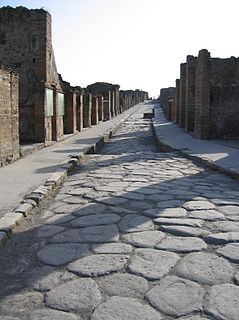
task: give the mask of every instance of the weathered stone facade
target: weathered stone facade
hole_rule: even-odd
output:
[[[162,98],[162,103],[166,116],[171,120],[177,123],[187,131],[192,133],[195,137],[202,138],[239,138],[239,58],[232,57],[228,59],[212,58],[207,50],[203,49],[199,53],[198,57],[188,56],[186,63],[181,64],[180,71],[180,80],[176,80],[176,94],[173,102],[174,106],[173,117],[169,112],[169,101],[171,97]]]
[[[0,166],[4,165],[11,162],[19,157],[19,112],[18,107],[19,93],[18,86],[19,82],[19,78],[17,74],[11,70],[6,68],[0,67]]]
[[[163,104],[164,111],[166,115],[169,120],[173,120],[175,117],[174,102],[175,104],[174,100],[176,92],[176,88],[174,87],[170,87],[168,88],[162,88],[160,91],[160,102],[162,106]]]

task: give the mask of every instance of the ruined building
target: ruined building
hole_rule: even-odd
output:
[[[211,58],[210,53],[204,49],[199,52],[198,58],[190,55],[187,57],[186,63],[182,63],[180,67],[180,79],[176,80],[176,89],[171,108],[171,120],[183,127],[187,132],[191,132],[195,137],[202,138],[239,138],[239,58],[232,57],[227,59]],[[166,111],[166,115],[169,119],[167,103],[162,103],[163,107]]]

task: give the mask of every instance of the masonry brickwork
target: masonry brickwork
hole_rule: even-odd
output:
[[[19,157],[19,111],[18,107],[19,93],[19,78],[17,74],[11,70],[5,68],[1,66],[0,69],[0,167],[15,160]]]
[[[228,139],[239,138],[239,58],[232,57],[227,59],[211,58],[210,53],[205,49],[199,51],[198,57],[191,56],[187,56],[186,63],[182,63],[180,67],[180,80],[176,80],[176,93],[173,102],[173,115],[169,114],[169,102],[172,97],[167,97],[161,98],[165,113],[168,118],[178,124],[187,131],[192,133],[196,137],[203,139],[212,138]]]

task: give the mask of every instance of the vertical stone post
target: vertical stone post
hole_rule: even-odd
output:
[[[99,121],[103,121],[103,97],[101,96],[97,96],[98,102],[98,119]]]
[[[53,94],[53,129],[52,136],[53,140],[59,141],[60,140],[63,138],[64,130],[63,118],[64,114],[64,109],[62,113],[60,109],[60,100],[59,93],[62,94],[62,93],[56,91],[58,90],[54,89]],[[63,98],[64,100],[64,97]]]
[[[111,119],[111,103],[110,105],[111,97],[111,91],[108,91],[107,97],[106,95],[104,98],[103,103],[104,117],[104,121],[106,121]]]
[[[83,129],[83,113],[84,103],[83,94],[77,94],[77,129],[80,133]]]
[[[73,90],[69,90],[69,91],[65,93],[65,107],[64,126],[64,132],[67,134],[75,133],[77,129],[76,110],[76,94]]]
[[[186,94],[186,63],[181,63],[180,68],[180,93],[179,110],[179,126],[183,127],[184,129],[185,125],[185,112]]]
[[[197,58],[193,56],[189,55],[188,57],[187,55],[186,72],[186,96],[185,117],[185,130],[189,132],[194,132],[195,112],[195,84],[196,70]]]
[[[175,117],[174,122],[177,124],[179,124],[180,106],[180,79],[176,79],[176,87],[175,104]]]
[[[111,105],[111,117],[115,117],[115,112],[116,114],[115,109],[115,91],[113,90],[109,92],[111,92],[111,97],[110,101]]]
[[[86,128],[91,127],[91,122],[92,104],[92,97],[91,93],[84,93],[83,97],[84,101],[83,116],[83,127]]]
[[[205,49],[199,51],[198,60],[197,59],[196,78],[195,103],[195,127],[194,132],[196,137],[201,138],[208,138],[209,136],[210,109],[210,53]]]
[[[93,125],[97,125],[98,123],[98,98],[95,96],[93,96],[92,99],[92,107],[91,120],[91,124]]]

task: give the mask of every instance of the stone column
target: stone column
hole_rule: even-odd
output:
[[[93,125],[97,125],[98,123],[98,100],[96,96],[93,96],[92,99],[92,107],[91,120],[91,124]]]
[[[91,93],[84,93],[83,97],[84,101],[83,114],[83,127],[86,128],[91,127],[91,122],[92,104],[92,97]]]
[[[67,91],[65,94],[65,107],[64,126],[64,132],[67,134],[75,133],[77,129],[76,109],[76,93],[73,91]]]
[[[180,68],[180,93],[179,110],[179,126],[183,127],[184,129],[185,125],[185,112],[186,94],[186,63],[181,63]]]
[[[186,97],[185,118],[185,130],[189,132],[194,132],[195,112],[195,84],[196,70],[197,58],[189,55],[188,57],[187,55],[186,73]]]

